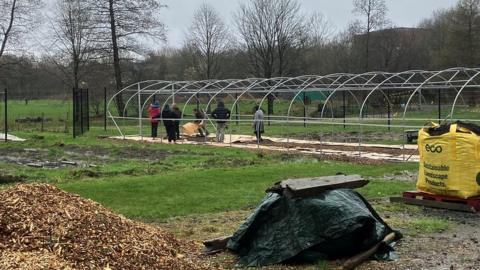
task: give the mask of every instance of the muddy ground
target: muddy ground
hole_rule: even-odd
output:
[[[305,149],[326,150],[330,150],[345,151],[356,152],[360,151],[364,152],[379,153],[388,154],[398,156],[405,154],[408,158],[408,156],[416,154],[419,150],[405,149],[401,149],[381,147],[375,147],[363,145],[361,146],[350,146],[338,145],[316,144],[292,143],[286,143],[276,142],[266,139],[259,144],[266,146],[281,147],[293,149]],[[257,141],[253,140],[252,141],[234,142],[240,144],[257,144]]]
[[[412,156],[417,154],[419,150],[390,148],[382,147],[375,147],[362,145],[361,147],[357,146],[332,145],[326,144],[321,144],[289,143],[275,142],[265,138],[260,144],[264,146],[276,147],[301,151],[306,155],[308,151],[313,153],[321,160],[329,160],[349,162],[366,165],[380,165],[392,161],[375,159],[363,157],[358,157],[354,155],[346,155],[326,153],[319,155],[319,151],[324,150],[332,150],[356,153],[360,151],[370,153],[386,154],[399,157],[404,155],[407,160]],[[195,137],[186,137],[186,141],[201,142],[199,143],[208,142],[214,142],[215,138]],[[239,145],[257,145],[257,140],[246,140],[244,141],[236,141],[231,144]]]
[[[159,151],[161,150],[152,151],[148,149],[142,149],[131,147],[117,148],[113,149],[98,147],[79,146],[69,145],[57,145],[49,148],[24,148],[18,149],[0,148],[0,162],[10,163],[38,168],[47,168],[82,167],[94,167],[96,164],[127,159],[154,160],[162,160],[175,153],[171,151]]]
[[[400,142],[404,141],[404,137],[402,133],[396,132],[366,132],[362,135],[358,132],[336,132],[332,133],[316,134],[308,134],[308,133],[303,136],[295,136],[301,138],[299,137],[309,140],[321,140],[335,142],[352,143],[356,143],[362,140],[363,142],[386,141],[396,141]]]

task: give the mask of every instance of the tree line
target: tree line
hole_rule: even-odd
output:
[[[148,79],[167,80],[201,80],[255,77],[269,78],[274,77],[347,72],[358,73],[372,71],[387,71],[392,72],[416,69],[441,69],[457,66],[474,67],[480,65],[480,0],[459,0],[455,6],[437,11],[414,28],[403,28],[390,23],[385,0],[353,0],[352,21],[346,29],[338,32],[319,10],[306,15],[301,8],[301,0],[243,0],[233,15],[233,25],[227,24],[215,7],[207,3],[201,4],[196,10],[181,46],[147,51],[145,42],[163,43],[166,39],[166,28],[161,16],[168,11],[160,0],[56,0],[46,19],[38,14],[39,7],[46,4],[39,0],[0,0],[0,87],[8,87],[15,97],[61,97],[70,95],[68,89],[89,87],[94,97],[101,97],[104,86],[114,93],[130,83]],[[38,25],[43,25],[47,32],[37,48],[41,48],[41,53],[30,54],[22,49],[22,42]],[[116,103],[121,106],[123,101],[120,95]]]

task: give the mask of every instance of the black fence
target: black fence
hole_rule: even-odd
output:
[[[1,97],[2,95],[2,99],[0,102],[1,104],[3,101],[3,110],[1,110],[0,114],[3,114],[3,126],[4,138],[1,138],[6,142],[7,142],[8,136],[8,93],[7,89],[4,89],[4,90],[0,92]],[[1,105],[0,108],[2,107]]]
[[[89,106],[89,93],[88,89],[73,89],[73,115],[72,122],[73,129],[72,133],[74,138],[78,136],[83,134],[88,131],[90,127]]]

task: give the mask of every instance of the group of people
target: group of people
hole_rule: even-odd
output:
[[[182,112],[175,103],[170,107],[167,103],[161,111],[159,102],[155,102],[150,105],[149,111],[151,122],[151,135],[153,139],[156,139],[158,135],[158,125],[161,118],[166,130],[168,141],[170,143],[175,143],[180,137],[180,120],[182,117]],[[216,129],[216,142],[224,142],[226,127],[231,115],[230,109],[226,108],[224,102],[219,101],[217,107],[210,114],[213,119],[215,119],[217,124]],[[256,136],[257,142],[261,142],[264,131],[264,115],[263,110],[258,106],[254,107],[253,131]],[[198,125],[200,136],[208,136],[209,132],[206,128],[206,115],[201,109],[194,109],[193,112],[195,119],[194,123]]]
[[[158,127],[160,119],[163,119],[163,124],[166,130],[168,141],[170,143],[175,143],[180,137],[180,120],[182,117],[182,113],[176,104],[172,104],[171,108],[167,103],[164,107],[162,111],[158,102],[155,102],[150,105],[149,112],[150,117],[151,121],[151,135],[152,139],[156,139],[158,135]]]

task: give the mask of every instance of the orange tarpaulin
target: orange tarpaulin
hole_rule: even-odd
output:
[[[186,123],[186,124],[182,126],[182,133],[189,136],[192,136],[196,134],[199,128],[199,125],[194,123],[193,123],[189,122],[191,123]]]

